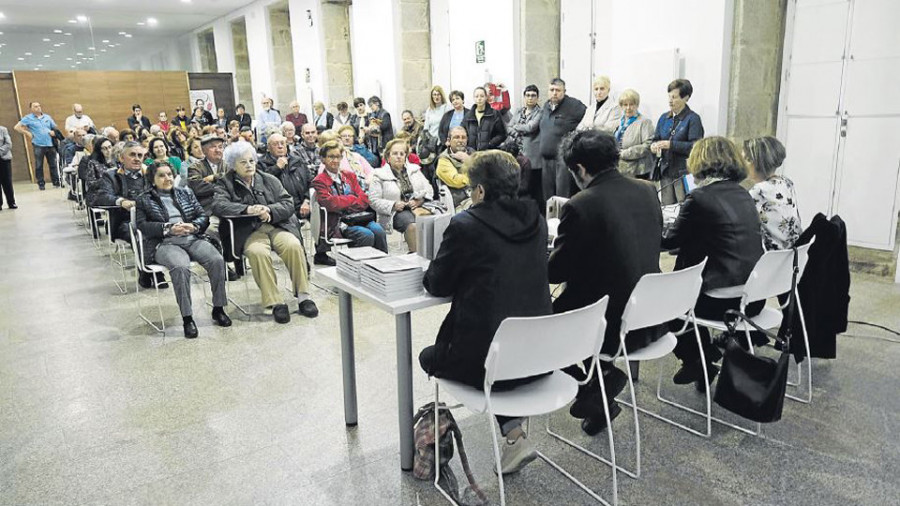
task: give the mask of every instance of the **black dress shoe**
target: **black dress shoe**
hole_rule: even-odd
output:
[[[719,367],[713,364],[707,364],[707,381],[697,380],[695,383],[695,387],[698,392],[705,393],[708,387],[715,379],[719,373]]]
[[[45,189],[46,189],[44,184],[40,184],[39,186],[39,190],[41,191],[45,191]]]
[[[329,266],[335,266],[336,264],[335,260],[324,253],[316,253],[314,256],[314,264],[318,265]]]
[[[227,270],[227,280],[230,281],[235,281],[239,279],[240,279],[240,275],[233,269],[229,267]]]
[[[605,415],[601,410],[598,416],[596,415],[585,418],[581,423],[581,427],[584,432],[593,437],[607,427]],[[622,411],[622,410],[618,403],[613,401],[609,408],[610,416],[610,421],[614,420]]]
[[[138,284],[143,288],[148,289],[153,287],[153,281],[150,275],[146,273],[141,272],[138,279]]]
[[[298,313],[308,318],[313,318],[317,316],[319,312],[317,307],[315,303],[311,299],[307,299],[299,303]]]
[[[285,304],[276,304],[273,308],[273,315],[276,322],[280,324],[284,324],[290,322],[290,314],[288,306]]]
[[[602,377],[608,398],[614,398],[622,392],[626,385],[628,378],[625,372],[615,367],[614,367],[606,373]]]
[[[702,368],[700,360],[696,360],[689,362],[683,363],[680,369],[675,374],[672,381],[676,384],[681,385],[689,384],[699,380],[702,378]]]
[[[8,207],[11,209],[16,209],[19,207],[15,204],[10,204]]]
[[[214,310],[212,314],[212,318],[215,323],[219,326],[224,327],[229,327],[232,325],[232,321],[228,315],[223,311],[218,312]]]
[[[192,339],[198,337],[198,330],[194,321],[192,320],[184,323],[184,334],[185,338]]]

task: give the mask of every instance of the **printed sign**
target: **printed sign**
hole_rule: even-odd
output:
[[[485,63],[485,42],[482,40],[476,42],[475,51],[476,63]]]

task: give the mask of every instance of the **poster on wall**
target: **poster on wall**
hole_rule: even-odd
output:
[[[476,60],[475,58],[477,64],[485,63],[485,40],[481,40],[476,42],[475,52]]]
[[[214,90],[208,89],[206,90],[190,90],[191,108],[191,113],[196,106],[201,106],[215,118],[217,109],[215,102]]]

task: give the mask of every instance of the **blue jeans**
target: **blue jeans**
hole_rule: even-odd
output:
[[[50,146],[46,147],[33,145],[35,162],[35,175],[38,183],[41,187],[45,186],[43,165],[45,156],[46,157],[50,172],[51,179],[54,185],[58,186],[60,182],[58,170],[57,155],[56,147]]]
[[[373,221],[364,227],[362,226],[351,226],[342,231],[342,235],[346,238],[352,240],[354,247],[372,246],[386,253],[388,250],[385,230],[377,223]]]

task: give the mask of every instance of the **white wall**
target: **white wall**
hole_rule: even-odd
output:
[[[487,3],[483,0],[433,0],[431,15],[433,71],[434,83],[443,86],[447,92],[455,88],[465,93],[467,105],[471,105],[473,89],[488,81],[505,84],[510,90],[511,98],[518,97],[516,65],[520,60],[516,56],[517,45],[516,40],[516,0],[492,0]],[[475,51],[476,41],[485,41],[485,63],[476,63]]]
[[[702,117],[706,135],[724,134],[727,126],[727,111],[732,23],[733,19],[733,0],[683,0],[679,2],[664,0],[594,0],[594,21],[597,40],[593,58],[595,75],[610,75],[613,95],[628,87],[634,87],[642,96],[642,111],[655,120],[666,110],[666,87],[673,77],[673,71],[667,63],[666,55],[678,48],[683,61],[681,76],[690,80],[694,89],[694,94],[688,105]],[[579,36],[566,29],[567,20],[563,20],[561,31],[564,38]],[[590,104],[591,96],[577,96],[581,100]],[[582,37],[581,45],[590,43]]]
[[[399,46],[398,41],[399,36],[398,9],[397,0],[367,0],[363,2],[355,2],[350,8],[351,50],[353,65],[354,94],[367,99],[373,95],[378,95],[381,99],[385,110],[391,113],[395,127],[400,124],[399,116],[404,105],[399,102],[399,77],[400,71],[398,59]]]
[[[290,10],[296,93],[297,99],[300,103],[302,111],[310,118],[312,114],[312,102],[319,100],[327,104],[332,103],[327,94],[324,51],[324,33],[322,29],[321,3],[317,0],[289,0]],[[313,21],[311,27],[307,11],[312,15]],[[309,68],[309,83],[305,74]]]

